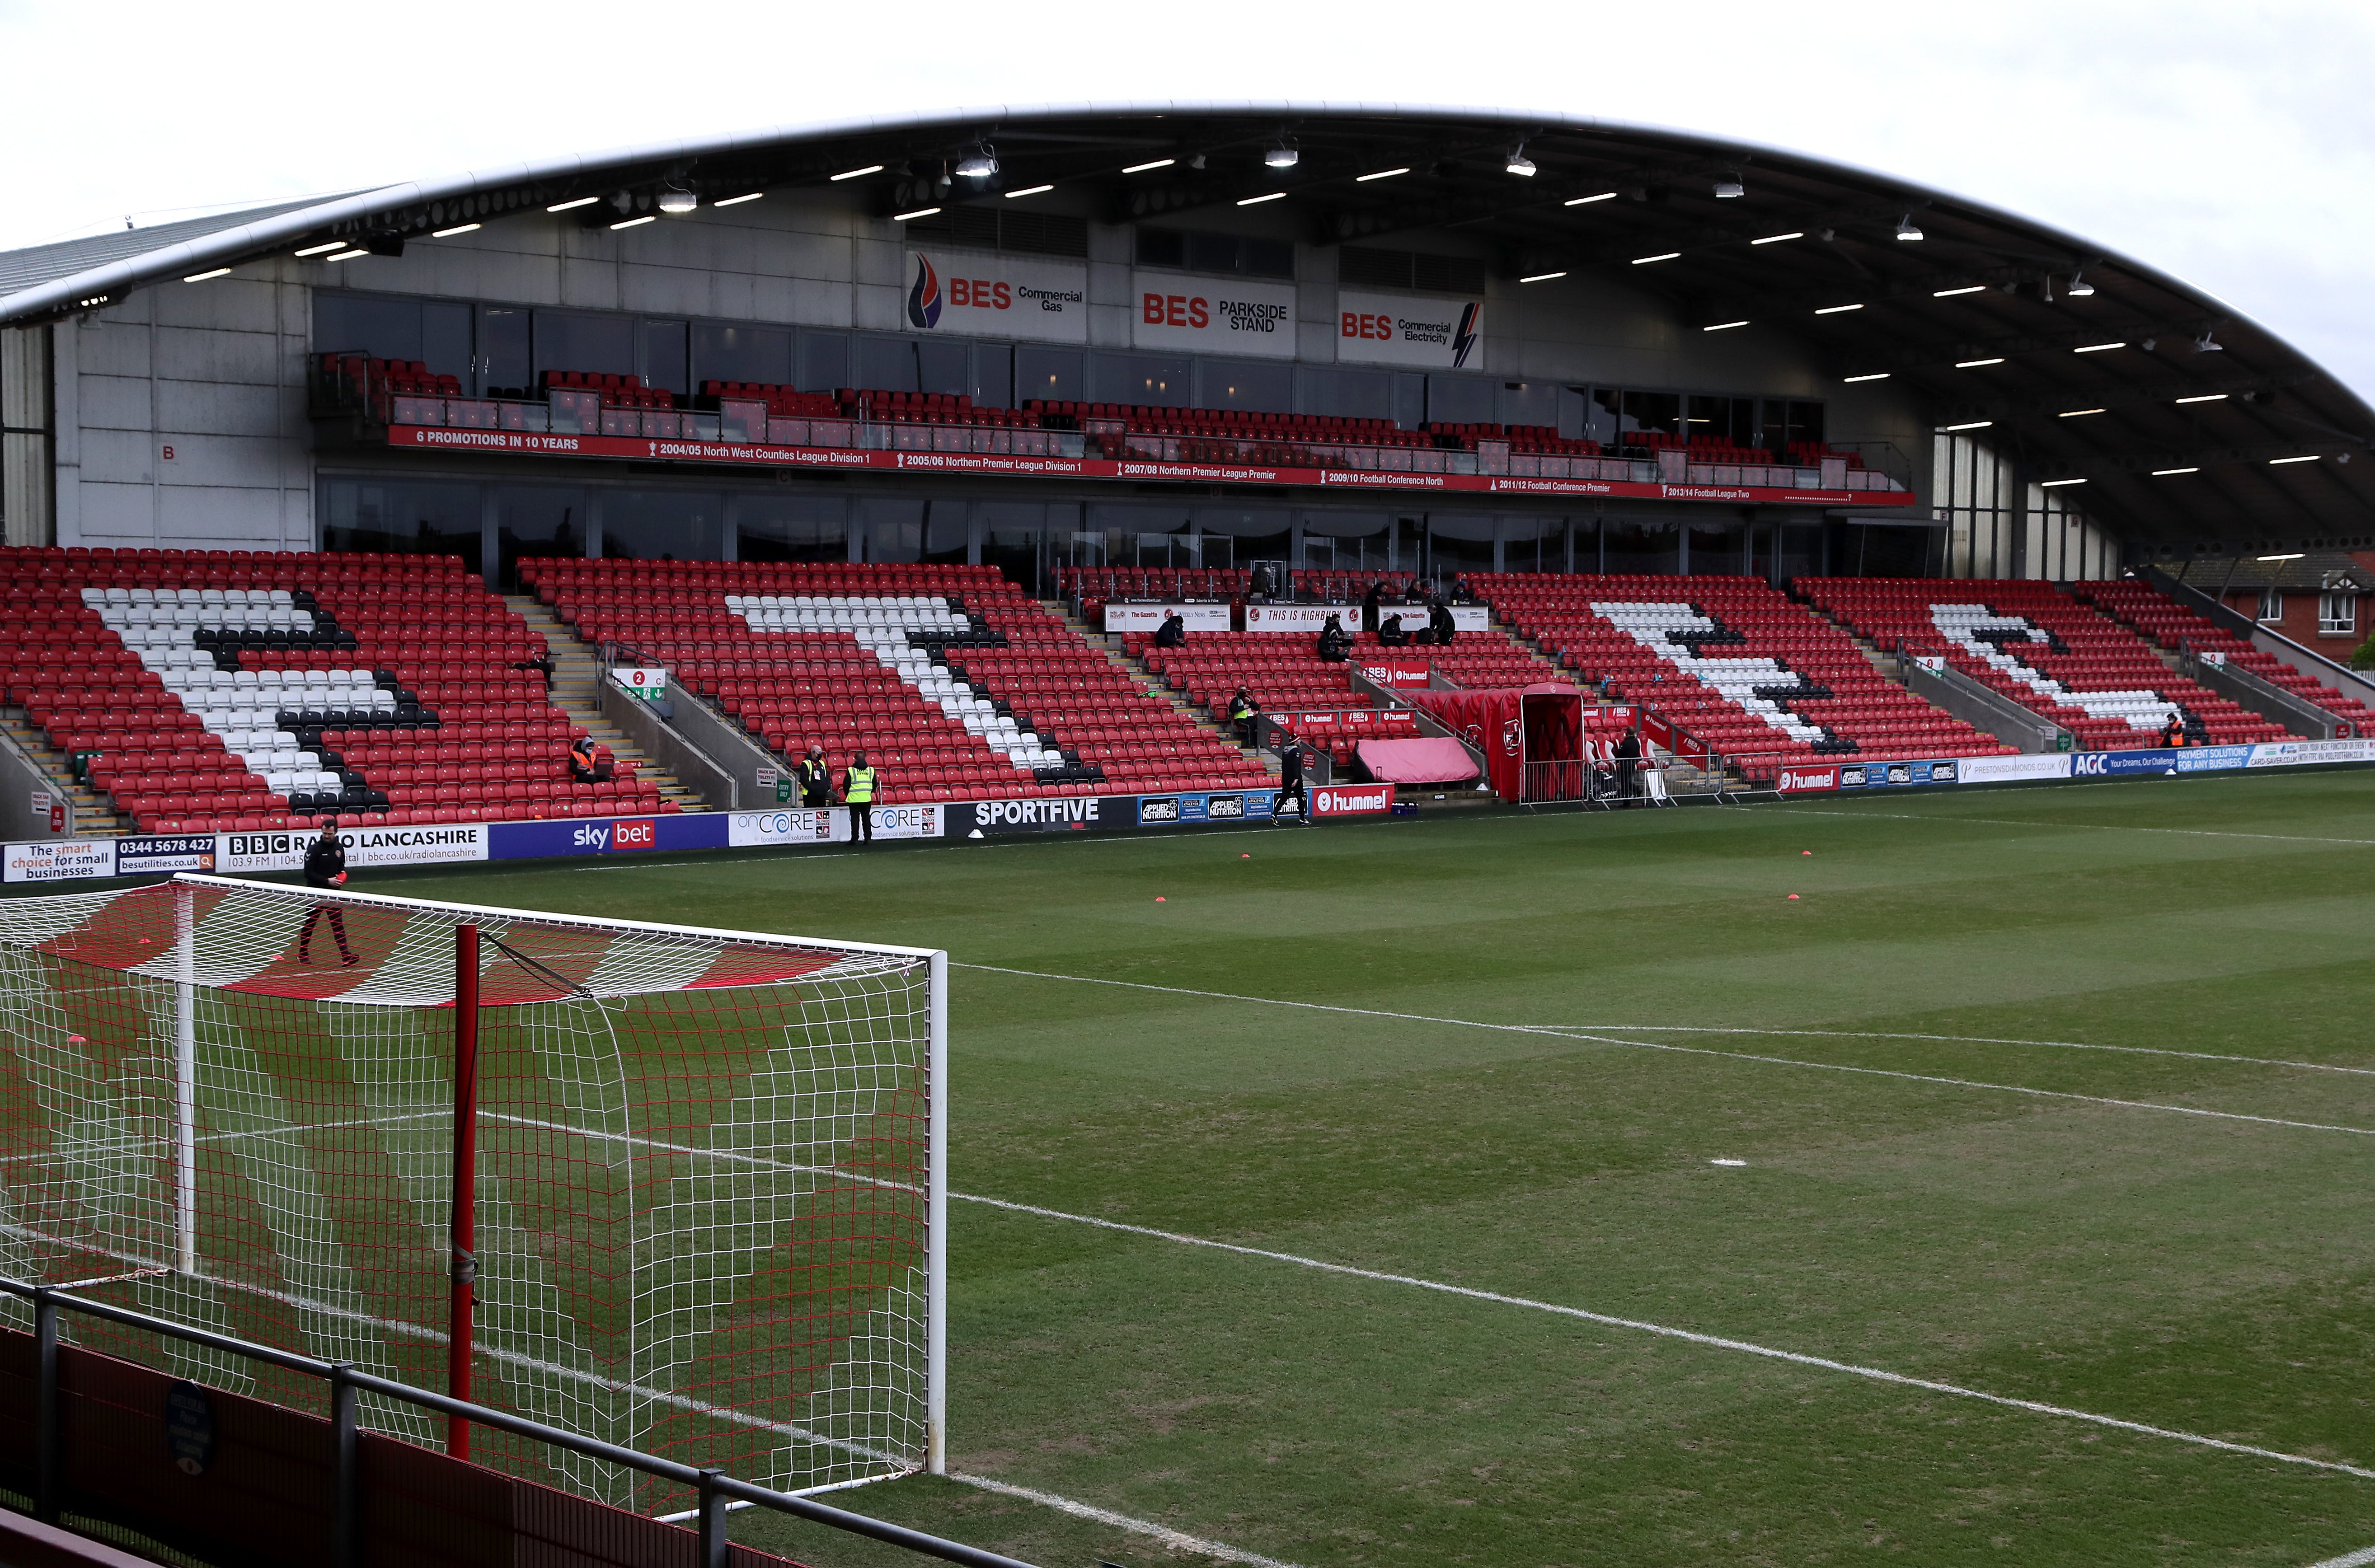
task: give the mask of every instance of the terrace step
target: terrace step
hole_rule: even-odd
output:
[[[689,814],[715,809],[699,792],[682,783],[671,772],[642,751],[619,726],[602,715],[598,701],[602,672],[598,659],[549,608],[530,595],[504,595],[504,602],[545,640],[556,666],[551,683],[551,699],[598,744],[609,748],[619,760],[636,762],[638,779],[654,784],[663,802],[674,801],[680,811]]]
[[[46,779],[64,792],[73,805],[74,820],[70,825],[71,837],[117,836],[136,831],[129,819],[115,809],[110,797],[74,779],[70,758],[52,745],[45,734],[28,721],[21,708],[0,709],[0,727],[38,766]]]

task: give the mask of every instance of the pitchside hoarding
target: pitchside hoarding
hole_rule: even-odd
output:
[[[1481,368],[1483,301],[1476,299],[1378,295],[1340,289],[1337,353],[1339,362],[1388,364],[1441,369]]]
[[[727,819],[727,842],[735,847],[790,847],[851,842],[855,834],[846,807],[730,813]],[[944,836],[948,813],[954,808],[937,803],[875,806],[871,818],[873,836],[880,839],[937,839]]]
[[[1132,274],[1132,339],[1134,347],[1238,356],[1293,358],[1296,352],[1296,287],[1292,282],[1206,278],[1142,271]]]
[[[1254,632],[1317,634],[1330,615],[1336,616],[1348,631],[1358,631],[1361,616],[1359,605],[1252,605],[1246,607],[1246,631]],[[1481,631],[1489,629],[1490,610],[1483,606],[1448,606],[1457,631]],[[1414,632],[1427,626],[1429,607],[1386,604],[1380,606],[1380,624],[1390,616],[1400,616],[1405,631]]]
[[[906,253],[902,320],[910,331],[1085,345],[1088,341],[1085,265],[939,249],[911,249]]]
[[[1107,633],[1127,632],[1152,632],[1159,629],[1164,619],[1174,613],[1180,615],[1186,631],[1227,631],[1231,629],[1229,606],[1223,604],[1168,605],[1108,603],[1104,607],[1105,630]]]

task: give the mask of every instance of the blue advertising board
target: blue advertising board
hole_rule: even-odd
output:
[[[727,816],[713,812],[609,819],[578,819],[490,824],[488,831],[488,860],[538,858],[722,848],[728,844]]]

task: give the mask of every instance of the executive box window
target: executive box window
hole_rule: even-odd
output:
[[[1288,413],[1294,409],[1295,370],[1291,363],[1215,360],[1205,360],[1202,365],[1201,392],[1196,407]]]
[[[1354,287],[1377,286],[1437,293],[1480,295],[1486,291],[1487,265],[1476,259],[1371,247],[1345,246],[1339,251],[1339,278],[1342,284]]]
[[[1288,279],[1294,277],[1294,246],[1291,242],[1209,230],[1140,227],[1137,231],[1138,265],[1200,272]]]
[[[841,561],[849,559],[847,537],[847,503],[844,498],[761,494],[746,494],[737,499],[737,558],[746,561]]]
[[[318,292],[313,297],[313,344],[320,352],[359,352],[372,358],[423,362],[431,373],[462,378],[467,383],[473,371],[472,306],[457,302]]]
[[[723,500],[716,492],[624,489],[606,491],[603,501],[601,555],[613,559],[700,560],[721,560],[724,552]]]
[[[329,478],[323,482],[322,548],[326,550],[459,555],[468,572],[480,572],[482,524],[479,486],[464,482]]]
[[[495,491],[497,581],[504,592],[516,589],[516,563],[523,557],[583,557],[585,536],[585,499],[584,489],[574,486],[546,487],[502,486]]]
[[[1098,352],[1094,357],[1096,401],[1137,405],[1182,407],[1190,406],[1192,395],[1193,360],[1181,357]]]
[[[532,373],[538,376],[548,371],[573,371],[633,375],[640,373],[636,361],[636,317],[538,310],[534,313]]]
[[[751,326],[701,324],[692,328],[692,353],[701,379],[769,384],[813,384],[796,378],[794,368],[795,334],[790,330]],[[840,363],[833,367],[837,374],[846,375],[846,345],[841,347]],[[829,387],[847,383],[837,380],[822,383]]]
[[[1087,401],[1085,368],[1086,357],[1083,351],[1018,347],[1013,350],[1014,393],[1018,405],[1033,400]]]

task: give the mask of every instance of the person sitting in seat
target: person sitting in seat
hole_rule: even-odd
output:
[[[540,651],[532,657],[514,662],[508,667],[514,670],[533,670],[540,672],[548,695],[552,689],[556,667],[549,648]]]
[[[1449,602],[1458,605],[1471,605],[1476,602],[1474,591],[1462,573],[1456,577],[1449,597]]]
[[[1164,619],[1152,639],[1152,645],[1159,648],[1176,648],[1185,644],[1186,630],[1183,614],[1173,609]]]
[[[1248,598],[1256,602],[1268,603],[1274,596],[1276,590],[1271,572],[1267,563],[1260,563],[1254,568],[1249,581]]]
[[[1382,647],[1403,647],[1409,644],[1410,639],[1403,630],[1401,617],[1398,615],[1388,615],[1381,622],[1377,631],[1378,642]]]
[[[589,734],[582,732],[573,739],[569,751],[569,765],[573,779],[577,783],[587,784],[609,782],[613,777],[614,766],[610,759],[603,757]]]
[[[1456,634],[1456,623],[1450,608],[1443,600],[1437,599],[1432,602],[1429,613],[1429,631],[1432,641],[1438,646],[1450,646]]]
[[[1416,606],[1425,604],[1433,595],[1433,585],[1431,582],[1414,579],[1407,587],[1403,595],[1403,603],[1407,606]]]
[[[1317,640],[1317,656],[1324,663],[1346,663],[1353,643],[1352,635],[1342,627],[1339,615],[1331,613],[1327,617]]]
[[[2181,716],[2173,710],[2168,716],[2158,735],[2158,745],[2164,748],[2181,748],[2187,743]]]
[[[1240,685],[1232,696],[1228,711],[1229,721],[1239,730],[1240,745],[1249,749],[1256,746],[1259,709],[1246,685]]]

